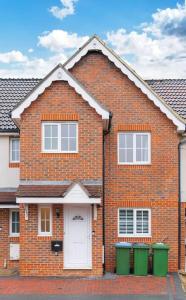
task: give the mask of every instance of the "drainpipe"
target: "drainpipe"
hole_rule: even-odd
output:
[[[178,177],[178,184],[179,188],[178,193],[178,268],[180,271],[181,267],[181,240],[182,226],[181,221],[182,223],[181,214],[181,146],[185,144],[186,144],[186,140],[182,141],[178,144]]]
[[[103,205],[102,216],[103,222],[103,226],[102,230],[103,234],[103,260],[104,258],[103,267],[103,271],[105,274],[105,139],[106,135],[110,133],[111,127],[112,114],[110,111],[109,118],[108,130],[103,132],[103,162],[102,167],[103,185],[102,197]]]

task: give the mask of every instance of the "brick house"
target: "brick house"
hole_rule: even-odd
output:
[[[170,245],[169,264],[169,271],[172,272],[185,267],[186,162],[185,128],[186,120],[186,80],[154,80],[144,81],[124,62],[97,37],[93,37],[63,65],[60,64],[43,79],[0,79],[0,255],[0,268],[18,268],[21,276],[70,276],[101,276],[104,270],[113,272],[115,268],[115,251],[114,244],[119,241],[124,241],[152,243],[164,241]]]

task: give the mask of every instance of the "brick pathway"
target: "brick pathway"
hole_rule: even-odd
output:
[[[171,276],[166,278],[161,278],[150,276],[145,277],[123,276],[113,276],[109,279],[105,277],[98,279],[71,279],[49,278],[23,278],[19,277],[7,278],[0,277],[0,295],[166,295],[171,291],[174,295],[175,287],[174,279],[173,275],[169,275]]]

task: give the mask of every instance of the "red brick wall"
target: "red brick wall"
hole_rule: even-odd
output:
[[[21,233],[20,237],[21,247],[20,274],[23,276],[61,276],[59,275],[68,276],[72,275],[83,276],[98,276],[102,275],[102,208],[98,208],[98,215],[96,221],[92,220],[92,230],[96,232],[92,237],[92,255],[93,265],[92,270],[63,270],[63,259],[64,251],[60,252],[58,256],[55,256],[55,253],[51,251],[51,240],[63,240],[64,237],[63,234],[64,221],[63,216],[63,205],[53,205],[52,212],[52,217],[53,221],[52,228],[52,237],[48,237],[38,236],[38,205],[29,205],[29,217],[28,221],[25,221],[24,214],[24,210],[23,206],[20,207],[21,219]],[[60,218],[57,218],[55,212],[56,208],[60,208]]]
[[[117,236],[117,212],[119,207],[141,207],[152,208],[152,239],[139,239],[137,240],[148,242],[159,242],[165,239],[170,246],[169,271],[177,271],[178,235],[177,216],[178,194],[178,150],[179,137],[173,124],[144,94],[105,57],[102,54],[93,52],[85,56],[80,62],[75,65],[71,71],[76,78],[83,83],[86,88],[102,103],[113,113],[111,133],[106,138],[106,216],[105,220],[106,224],[106,267],[107,271],[113,271],[115,266],[115,255],[114,242],[126,240]],[[152,145],[152,164],[148,166],[126,166],[117,164],[117,137],[118,129],[126,125],[130,128],[137,128],[140,126],[146,126],[151,133]],[[130,241],[136,241],[136,238],[131,238]]]
[[[10,250],[10,243],[19,243],[19,238],[17,237],[10,237],[9,234],[9,209],[0,209],[0,226],[2,229],[0,232],[0,269],[3,268],[4,268],[4,263],[6,259],[7,264],[7,268],[11,269],[12,268],[18,268],[19,264],[19,261],[11,261],[9,256]]]
[[[89,106],[87,102],[82,99],[67,83],[55,82],[22,114],[21,125],[21,149],[20,178],[26,180],[49,180],[54,181],[91,179],[102,180],[102,120],[95,110]],[[37,237],[38,229],[37,206],[31,205],[29,208],[29,220],[25,221],[23,208],[21,208],[21,214],[20,218],[21,226],[21,252],[20,271],[21,275],[71,275],[102,275],[102,208],[99,209],[98,220],[94,222],[93,229],[96,233],[93,239],[93,269],[82,271],[67,271],[63,270],[63,252],[56,257],[50,250],[51,244],[51,239],[58,239],[63,240],[63,227],[62,206],[60,206],[61,210],[61,219],[56,219],[55,214],[53,209],[53,237]],[[75,154],[57,154],[41,153],[41,124],[42,120],[78,120],[79,136],[79,153]]]

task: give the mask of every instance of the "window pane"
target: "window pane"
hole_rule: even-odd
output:
[[[142,159],[144,162],[148,161],[148,150],[147,149],[143,149],[142,154]]]
[[[48,220],[50,220],[50,208],[45,208],[45,218]]]
[[[133,234],[133,210],[120,210],[119,213],[119,233],[122,234]]]
[[[69,136],[68,131],[68,124],[61,124],[61,137],[68,137]]]
[[[52,150],[57,150],[58,148],[58,138],[52,138],[52,142],[51,140],[52,144]]]
[[[51,150],[51,138],[45,138],[45,143],[44,148],[47,150]]]
[[[130,135],[129,133],[121,134],[120,132],[119,137],[119,162],[126,163],[132,163],[134,159],[133,154],[134,149],[133,148],[133,136],[132,132]]]
[[[136,161],[139,162],[148,162],[148,137],[147,133],[146,135],[142,134],[144,135],[137,134],[136,137]]]
[[[45,220],[41,220],[41,232],[45,232]]]
[[[137,148],[141,149],[142,145],[141,140],[141,135],[136,135],[136,148]]]
[[[126,134],[126,144],[127,148],[133,148],[133,134]]]
[[[14,223],[12,223],[12,233],[16,233],[16,224]]]
[[[148,149],[148,135],[143,135],[142,143],[142,147]]]
[[[44,125],[44,133],[45,137],[51,137],[51,125]]]
[[[20,141],[17,137],[16,139],[12,139],[11,142],[11,161],[15,162],[19,162],[20,158],[20,149],[19,151],[20,145]]]
[[[52,137],[54,138],[58,137],[58,125],[52,125]]]
[[[70,124],[69,127],[69,137],[76,137],[76,124]]]
[[[64,151],[68,152],[69,148],[68,150],[68,138],[62,138],[61,141],[61,150]]]
[[[18,233],[19,233],[19,211],[12,211],[11,214],[11,222],[12,220],[11,228],[11,232],[15,234]]]
[[[58,125],[56,124],[47,124],[49,125],[44,125],[44,149],[47,150],[57,150],[58,148]]]
[[[131,162],[129,163],[133,162],[133,150],[131,149],[127,149],[127,162]]]
[[[47,220],[46,223],[46,232],[50,232],[50,220]]]
[[[126,151],[124,149],[120,149],[119,152],[119,162],[123,163],[127,161],[126,158]]]
[[[141,149],[136,149],[136,160],[137,162],[141,162],[142,160],[142,156]]]
[[[125,136],[127,135],[123,134],[119,134],[119,148],[126,148],[126,141]]]
[[[140,234],[148,234],[149,232],[149,213],[146,209],[146,211],[144,210],[140,210],[142,211],[137,210],[136,215],[136,232]]]
[[[69,143],[69,151],[76,151],[76,138],[70,138]]]
[[[50,218],[50,207],[41,207],[40,210],[40,214],[41,218],[40,223],[41,221],[40,227],[41,233],[49,233],[50,231],[50,225],[51,227],[50,221],[51,223]]]

